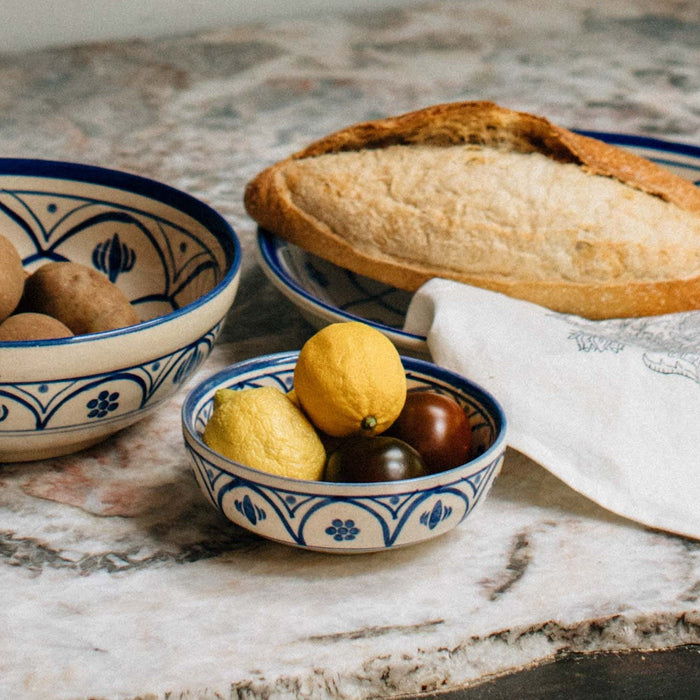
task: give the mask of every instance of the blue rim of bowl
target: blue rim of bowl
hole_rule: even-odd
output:
[[[240,242],[234,229],[219,213],[207,204],[183,191],[166,184],[138,175],[97,166],[70,162],[38,159],[0,158],[0,176],[7,175],[50,178],[80,182],[113,188],[150,198],[182,211],[207,228],[216,238],[224,251],[228,268],[225,275],[214,288],[191,303],[161,316],[128,327],[66,338],[25,341],[0,341],[0,347],[57,346],[73,345],[96,340],[128,335],[134,332],[160,325],[173,319],[192,312],[220,294],[225,288],[229,286],[240,270],[242,255]]]
[[[336,318],[363,322],[399,339],[415,343],[424,343],[428,340],[426,336],[411,333],[400,328],[367,319],[339,308],[313,295],[285,270],[281,263],[277,248],[281,241],[275,234],[259,227],[257,238],[259,253],[270,271],[283,286],[295,295],[307,302],[310,306],[322,309]],[[619,146],[647,149],[696,158],[700,161],[700,146],[663,140],[658,138],[619,133],[584,130],[573,130],[577,133]],[[664,160],[651,156],[652,160],[664,164]]]
[[[258,228],[257,236],[258,250],[268,268],[277,279],[290,291],[303,299],[313,307],[322,308],[334,317],[351,321],[359,321],[370,325],[390,335],[410,341],[426,342],[426,337],[408,332],[396,327],[373,320],[369,320],[359,315],[341,309],[313,295],[285,270],[281,263],[277,248],[283,241],[274,234],[262,228]]]
[[[214,388],[225,383],[235,375],[260,368],[273,368],[289,364],[298,357],[300,351],[289,351],[255,357],[236,363],[216,372],[191,389],[185,397],[181,411],[183,429],[197,444],[201,450],[224,462],[229,462],[255,476],[265,473],[228,459],[205,444],[194,426],[195,409]],[[484,405],[485,409],[493,416],[496,427],[496,437],[493,443],[475,459],[487,458],[504,448],[507,435],[508,422],[503,408],[496,398],[485,389],[464,376],[425,360],[404,356],[400,356],[406,372],[414,371],[430,376],[471,396]],[[332,489],[342,488],[377,489],[379,483],[310,482],[300,479],[270,475],[265,475],[299,484],[323,484]],[[393,485],[419,483],[462,469],[464,464],[446,471],[410,479],[388,482]],[[233,473],[221,467],[227,473]]]

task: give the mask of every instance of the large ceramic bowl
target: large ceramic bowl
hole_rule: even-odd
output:
[[[236,293],[240,271],[240,246],[234,231],[220,215],[195,198],[162,184],[130,174],[77,164],[30,160],[0,159],[0,231],[15,245],[29,273],[48,261],[73,261],[95,267],[122,289],[137,310],[142,322],[126,328],[65,339],[0,343],[0,462],[32,460],[70,453],[98,442],[147,415],[172,396],[207,357]]]
[[[267,474],[227,459],[206,446],[200,437],[211,414],[214,394],[220,388],[240,389],[265,385],[277,386],[285,392],[292,388],[297,352],[265,356],[238,363],[213,375],[191,390],[184,402],[182,412],[184,441],[199,485],[209,502],[233,522],[268,539],[311,550],[346,553],[379,551],[424,541],[449,531],[471,515],[490,489],[501,467],[506,446],[506,419],[500,406],[490,394],[466,379],[423,360],[402,357],[410,390],[429,389],[452,396],[463,406],[471,421],[475,446],[473,458],[464,465],[434,475],[394,482],[354,484],[306,481]]]

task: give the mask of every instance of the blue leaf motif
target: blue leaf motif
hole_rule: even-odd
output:
[[[202,353],[196,348],[192,353],[188,355],[175,372],[173,380],[176,384],[181,384],[189,377],[199,364],[202,358]]]
[[[256,525],[258,521],[266,520],[266,514],[264,510],[254,504],[248,495],[245,495],[242,501],[238,500],[235,501],[235,507],[252,525]]]
[[[442,519],[443,512],[442,503],[439,499],[435,504],[430,514],[428,521],[428,528],[433,530]]]
[[[431,511],[425,511],[420,518],[420,522],[431,530],[432,530],[442,521],[448,518],[452,512],[452,508],[448,506],[443,506],[442,500],[438,499]]]
[[[113,284],[119,275],[132,269],[136,258],[134,250],[121,242],[118,233],[115,233],[112,238],[98,244],[93,251],[92,258],[95,268],[106,274]]]
[[[251,524],[255,525],[257,521],[255,510],[249,496],[245,495],[242,505],[242,512],[251,523]]]

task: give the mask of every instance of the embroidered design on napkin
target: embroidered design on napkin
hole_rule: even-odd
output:
[[[661,374],[684,376],[700,385],[700,311],[662,316],[627,319],[616,319],[600,321],[592,321],[569,315],[560,315],[572,328],[567,338],[576,342],[579,350],[583,352],[622,352],[626,346],[634,345],[644,350],[642,357],[644,363],[648,369]]]

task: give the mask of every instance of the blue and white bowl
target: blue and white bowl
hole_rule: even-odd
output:
[[[487,494],[500,470],[506,447],[506,418],[498,402],[486,391],[464,378],[423,360],[402,357],[410,390],[429,389],[449,395],[462,405],[471,419],[476,455],[466,464],[438,474],[395,482],[352,484],[300,480],[268,474],[227,459],[204,444],[201,436],[212,411],[214,394],[221,388],[238,389],[272,384],[285,392],[291,390],[298,351],[255,358],[236,364],[213,375],[191,390],[185,400],[182,411],[184,442],[198,482],[208,501],[234,523],[263,537],[290,545],[317,551],[349,553],[380,551],[424,541],[449,531],[471,515]]]
[[[50,261],[75,261],[102,271],[127,294],[143,322],[121,329],[55,340],[0,342],[0,462],[27,461],[70,453],[98,442],[155,410],[177,391],[208,356],[238,289],[241,255],[238,238],[228,223],[207,205],[176,189],[135,175],[84,165],[38,160],[0,159],[0,230],[16,247],[28,273]]]

